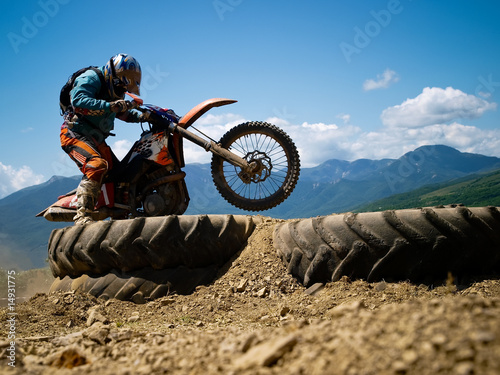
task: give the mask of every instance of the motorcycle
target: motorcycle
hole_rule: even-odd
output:
[[[212,153],[211,172],[214,184],[222,197],[235,207],[250,211],[263,211],[281,204],[292,192],[298,180],[300,172],[300,161],[297,149],[290,137],[281,129],[269,123],[252,121],[235,126],[231,129],[217,142],[191,125],[212,108],[232,104],[237,100],[218,98],[209,99],[194,107],[180,119],[168,109],[146,104],[137,96],[127,93],[133,100],[128,101],[129,107],[149,114],[148,127],[141,135],[124,158],[116,164],[104,179],[99,199],[92,214],[93,220],[116,219],[150,216],[181,215],[187,210],[190,199],[185,181],[183,146],[183,138]],[[76,211],[76,189],[59,197],[57,201],[37,215],[51,221],[73,221]],[[187,129],[191,127],[198,131],[202,137]]]

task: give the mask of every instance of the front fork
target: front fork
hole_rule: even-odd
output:
[[[209,151],[221,157],[226,160],[231,164],[242,169],[242,173],[246,175],[252,175],[259,172],[260,167],[258,163],[254,161],[249,163],[244,159],[231,152],[212,141],[208,141],[171,122],[169,129],[172,133],[176,133],[205,149],[207,152]]]

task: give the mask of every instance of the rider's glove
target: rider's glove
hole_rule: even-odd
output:
[[[151,116],[150,112],[144,112],[139,115],[139,122],[149,122],[151,118]]]
[[[128,109],[127,101],[123,100],[116,100],[118,101],[110,102],[110,108],[112,112],[119,113],[127,111]]]

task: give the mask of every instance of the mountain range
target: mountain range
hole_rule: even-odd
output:
[[[451,147],[440,145],[420,147],[396,159],[386,159],[376,160],[362,159],[351,161],[332,159],[312,168],[302,168],[298,185],[289,198],[279,206],[259,214],[279,218],[303,218],[357,210],[370,203],[397,194],[406,193],[425,186],[440,184],[473,175],[500,169],[500,158],[461,152]],[[20,190],[0,200],[0,262],[3,268],[16,267],[20,269],[39,268],[45,266],[47,241],[53,229],[70,225],[70,223],[52,223],[34,216],[55,201],[58,196],[75,188],[80,180],[81,176],[67,177],[54,176],[45,183]],[[227,203],[218,193],[212,181],[209,164],[189,164],[184,169],[187,175],[186,180],[191,199],[189,207],[185,214],[257,214],[238,209]]]

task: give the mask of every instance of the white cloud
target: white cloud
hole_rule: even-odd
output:
[[[42,183],[44,181],[44,177],[42,175],[36,174],[32,171],[30,167],[26,166],[22,166],[21,168],[17,169],[11,166],[2,164],[0,161],[0,199],[16,191],[26,187]]]
[[[467,126],[455,122],[451,124],[440,124],[411,129],[389,128],[384,128],[379,131],[361,134],[357,141],[364,146],[364,150],[355,150],[351,149],[353,157],[351,160],[363,157],[372,159],[391,158],[397,158],[407,152],[424,145],[430,145],[441,144],[453,147],[463,152],[468,152],[500,157],[500,130],[485,130],[472,126]]]
[[[246,121],[242,116],[235,114],[229,113],[217,115],[210,114],[206,114],[196,121],[195,126],[200,128],[203,127],[206,129],[217,130],[217,132],[224,131],[224,132],[237,125],[241,123]]]
[[[326,160],[334,158],[347,160],[351,155],[351,150],[348,151],[349,155],[346,154],[346,150],[352,145],[355,140],[361,133],[361,129],[355,126],[348,124],[340,126],[336,124],[315,123],[311,124],[305,122],[300,125],[289,125],[283,128],[295,143],[299,151],[302,166],[307,167],[311,167],[317,165]]]
[[[364,82],[363,87],[364,90],[367,91],[385,88],[388,88],[391,84],[399,81],[399,77],[395,71],[388,69],[386,69],[382,74],[378,74],[376,80],[372,79],[369,79]]]
[[[460,90],[449,87],[445,89],[435,87],[431,88],[427,87],[416,98],[408,99],[401,104],[385,109],[381,115],[381,119],[384,125],[389,127],[410,128],[424,127],[430,125],[441,124],[463,118],[471,119],[481,117],[486,111],[496,109],[497,104],[489,102],[476,96],[464,93]]]
[[[315,132],[315,136],[317,134],[323,134],[326,132],[334,130],[338,130],[340,128],[335,124],[328,124],[320,123],[310,124],[306,122],[302,124],[302,127],[306,129],[311,129],[311,131]]]
[[[113,151],[113,152],[117,157],[117,158],[121,160],[128,152],[131,148],[133,144],[131,141],[127,140],[116,140],[111,147]]]
[[[268,118],[264,121],[273,124],[279,127],[284,127],[289,125],[290,124],[289,121],[279,117],[272,117]]]
[[[351,119],[351,115],[349,114],[342,113],[342,114],[337,115],[337,119],[338,118],[342,119],[344,124],[349,124]]]
[[[406,153],[424,145],[444,144],[462,151],[500,157],[500,129],[485,130],[455,122],[451,124],[440,124],[408,129],[384,127],[375,131],[364,132],[358,126],[319,123],[315,124],[289,125],[283,128],[291,137],[299,150],[302,167],[311,167],[319,164],[329,159],[353,160],[364,158],[378,160],[385,158],[398,158]]]
[[[405,153],[424,145],[444,144],[458,149],[463,152],[469,152],[500,157],[500,130],[483,130],[473,126],[468,126],[455,122],[448,124],[429,125],[418,128],[394,128],[384,127],[375,131],[364,132],[360,127],[350,124],[350,115],[343,113],[338,116],[344,123],[309,123],[295,124],[279,117],[272,117],[265,120],[282,128],[291,138],[298,148],[302,167],[311,167],[319,164],[329,159],[354,160],[364,158],[379,160],[385,158],[398,158]],[[188,142],[184,142],[185,150],[185,158],[187,163],[210,163],[211,154]],[[219,124],[225,129],[227,124]]]

